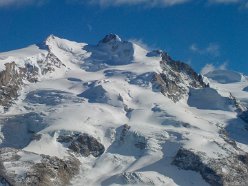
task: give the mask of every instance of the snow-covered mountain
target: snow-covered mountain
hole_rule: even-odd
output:
[[[198,74],[187,64],[174,60],[165,52],[160,50],[148,51],[135,43],[124,41],[118,36],[114,34],[108,34],[98,44],[92,45],[70,41],[51,35],[43,43],[18,50],[0,53],[0,106],[1,110],[0,121],[0,185],[74,185],[78,186],[87,185],[159,185],[164,186],[180,185],[184,186],[193,185],[197,186],[212,185],[248,185],[248,80],[246,76],[236,72],[228,71],[216,71],[210,72],[204,76]]]

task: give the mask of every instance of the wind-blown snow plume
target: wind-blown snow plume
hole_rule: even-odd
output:
[[[202,68],[201,73],[203,75],[208,74],[206,73],[211,72],[215,70],[226,70],[227,64],[228,63],[224,63],[219,66],[217,66],[217,67],[212,64],[207,64]]]
[[[214,43],[210,43],[206,48],[200,48],[197,44],[193,44],[190,46],[190,50],[195,53],[202,55],[210,55],[214,57],[216,57],[220,55],[220,46],[218,44]]]

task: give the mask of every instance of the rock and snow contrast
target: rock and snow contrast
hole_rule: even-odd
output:
[[[0,54],[0,185],[24,185],[71,185],[80,186],[84,185],[101,186],[115,185],[198,186],[212,185],[241,186],[248,185],[248,78],[240,73],[226,70],[210,72],[204,76],[198,74],[187,64],[174,60],[165,52],[160,50],[148,51],[138,45],[128,41],[124,41],[118,36],[114,34],[109,34],[96,45],[73,42],[50,35],[42,44],[30,46],[26,48]]]

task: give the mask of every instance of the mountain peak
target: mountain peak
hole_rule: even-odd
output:
[[[188,185],[248,185],[248,155],[247,151],[248,147],[248,88],[248,80],[240,81],[242,76],[235,72],[218,71],[211,74],[207,74],[208,78],[203,77],[195,72],[189,65],[173,59],[163,50],[148,51],[134,42],[122,40],[116,34],[108,34],[98,45],[79,43],[51,35],[42,43],[44,50],[36,46],[32,46],[22,49],[0,54],[0,135],[0,185],[34,185],[38,183],[42,185],[80,185],[131,185]],[[106,169],[103,175],[101,169]]]
[[[59,38],[52,34],[50,35],[46,38],[44,42],[46,44],[44,45],[49,45],[54,42],[54,40],[58,39]]]
[[[56,36],[52,34],[50,34],[47,38],[46,40],[53,39],[55,39]]]
[[[48,49],[52,46],[54,42],[58,37],[54,36],[56,35],[51,34],[50,35],[46,37],[46,39],[41,42],[36,44],[40,49],[43,49],[47,50]]]
[[[117,42],[121,42],[122,41],[120,37],[116,34],[110,33],[111,34],[107,34],[100,42],[101,43],[108,43]]]

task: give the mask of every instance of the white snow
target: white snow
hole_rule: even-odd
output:
[[[5,69],[5,65],[3,64],[14,62],[16,63],[18,67],[23,67],[28,63],[32,65],[38,66],[37,63],[39,61],[44,60],[45,57],[47,53],[47,51],[39,48],[37,45],[32,45],[26,48],[12,51],[8,52],[0,53],[0,71],[6,70]]]
[[[233,104],[228,97],[223,97],[214,89],[210,88],[206,88],[204,89],[191,89],[190,91],[190,95],[188,101],[189,106],[195,107],[199,109],[216,110],[225,110],[227,111],[232,110]]]

